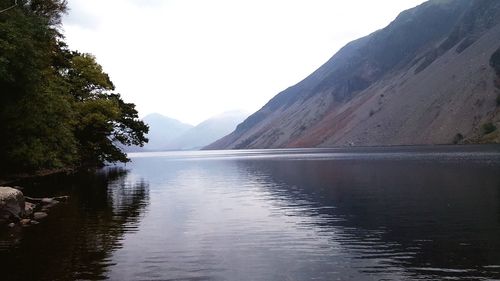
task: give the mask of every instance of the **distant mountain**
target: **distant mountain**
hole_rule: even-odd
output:
[[[237,127],[235,131],[207,147],[207,149],[269,148],[292,147],[325,147],[349,145],[360,145],[441,144],[467,142],[500,142],[500,135],[496,127],[500,127],[500,81],[495,71],[495,52],[500,48],[500,0],[432,0],[403,12],[387,27],[348,44],[316,71],[299,83],[281,92]]]
[[[204,121],[198,125],[188,130],[184,133],[168,143],[165,147],[168,149],[184,150],[193,149],[199,149],[207,145],[232,132],[249,114],[245,112],[237,111],[231,111],[215,116]]]
[[[157,113],[156,113],[145,116],[143,119],[144,122],[150,126],[150,130],[147,136],[150,141],[143,147],[136,147],[128,148],[127,151],[154,151],[165,150],[168,143],[173,140],[180,136],[189,130],[193,128],[193,126],[188,124],[183,123],[175,119],[170,118]]]
[[[143,121],[149,125],[150,129],[148,136],[149,142],[143,147],[128,147],[124,149],[128,152],[151,151],[182,150],[186,150],[199,149],[232,132],[238,124],[242,122],[250,114],[240,111],[231,111],[210,118],[195,126],[183,123],[175,119],[170,118],[157,113],[151,114],[143,118]]]

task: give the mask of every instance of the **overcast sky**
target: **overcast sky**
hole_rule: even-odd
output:
[[[63,27],[70,48],[95,55],[127,102],[132,102],[136,104],[141,116],[155,112],[195,125],[211,116],[227,111],[241,109],[253,113],[279,92],[300,81],[324,63],[346,43],[386,26],[403,10],[416,6],[425,0],[189,0],[69,0],[70,11],[63,21]]]

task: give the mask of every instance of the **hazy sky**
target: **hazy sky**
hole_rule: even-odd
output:
[[[279,92],[300,81],[324,63],[346,43],[386,26],[403,10],[416,6],[425,0],[188,0],[69,0],[69,13],[64,19],[64,30],[70,48],[94,54],[127,102],[135,103],[142,116],[155,112],[195,125],[209,117],[229,110],[240,109],[253,113]]]

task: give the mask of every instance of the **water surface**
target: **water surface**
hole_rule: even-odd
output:
[[[25,229],[3,230],[0,234],[0,263],[5,280],[354,280],[500,280],[500,148],[496,146],[427,147],[221,151],[145,153],[131,154],[133,161],[125,166],[69,177],[55,177],[22,183],[28,195],[39,196],[69,194],[72,198],[69,202],[52,210],[48,219],[41,224]]]

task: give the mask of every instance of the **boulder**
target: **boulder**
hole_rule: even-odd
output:
[[[22,192],[16,189],[9,187],[0,187],[0,224],[8,223],[12,220],[18,220],[25,215],[25,204],[24,197]]]

